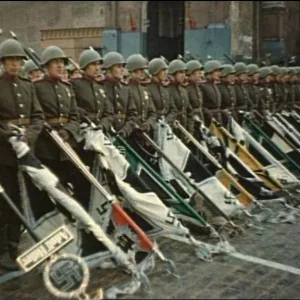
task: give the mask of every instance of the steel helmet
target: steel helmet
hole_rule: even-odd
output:
[[[272,74],[272,69],[269,67],[263,67],[259,69],[259,77],[261,78],[265,78],[267,76]]]
[[[230,74],[235,74],[236,72],[233,66],[229,64],[226,64],[222,65],[222,67],[223,68],[221,72],[221,77],[224,77]]]
[[[280,67],[276,65],[272,65],[274,66],[271,66],[272,72],[274,75],[279,75],[280,73]]]
[[[211,73],[217,70],[222,70],[222,66],[220,62],[216,60],[211,60],[207,62],[206,62],[204,66],[204,73],[206,74]]]
[[[103,63],[102,68],[108,69],[108,68],[112,67],[112,66],[117,64],[121,64],[125,65],[125,61],[123,57],[120,53],[116,52],[108,52],[103,58]]]
[[[28,74],[29,73],[32,71],[37,70],[40,68],[31,60],[29,60],[25,62],[24,67],[24,72]]]
[[[196,70],[203,69],[203,67],[201,63],[197,60],[191,60],[186,63],[186,67],[187,71],[186,70],[187,75],[193,74],[192,73]]]
[[[246,66],[248,75],[252,75],[256,73],[259,73],[259,69],[257,64],[250,64]]]
[[[171,61],[169,65],[169,74],[173,75],[174,74],[177,72],[181,71],[185,71],[186,69],[186,65],[182,60],[176,59],[172,61]]]
[[[238,75],[242,74],[247,73],[247,68],[246,64],[242,62],[239,62],[234,65],[234,66],[236,73],[236,75]]]
[[[20,57],[24,59],[27,59],[26,55],[22,46],[19,42],[13,39],[8,39],[1,43],[0,48],[0,59],[7,57]]]
[[[151,75],[154,75],[160,72],[161,70],[168,69],[168,66],[164,60],[160,58],[153,58],[149,63],[149,71]]]
[[[146,59],[140,54],[133,54],[128,57],[126,63],[126,69],[127,67],[128,71],[132,71],[138,69],[144,69],[148,68],[148,64]]]
[[[62,49],[56,46],[49,46],[42,51],[41,58],[41,65],[44,66],[52,60],[55,59],[63,59],[66,66],[68,62],[68,59]]]
[[[91,63],[99,61],[100,62],[102,62],[102,59],[100,55],[97,51],[90,49],[86,50],[85,50],[80,54],[79,59],[79,65],[81,69],[83,69]]]

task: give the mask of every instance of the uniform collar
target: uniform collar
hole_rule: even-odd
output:
[[[129,80],[129,84],[136,85],[138,85],[142,83],[142,82],[137,79],[131,78]]]
[[[6,79],[10,81],[15,81],[18,77],[18,75],[12,75],[5,72],[6,73],[3,73],[1,77]]]
[[[61,78],[52,76],[50,75],[45,75],[45,79],[50,82],[52,83],[56,83],[61,80]]]
[[[119,83],[120,83],[121,80],[117,78],[111,76],[107,76],[105,77],[106,81],[107,81],[111,83],[116,83],[114,84]]]
[[[97,81],[95,79],[95,78],[90,76],[86,74],[83,74],[83,78],[88,81],[91,82]]]
[[[185,83],[183,82],[184,83],[179,83],[174,80],[170,80],[170,85],[177,86],[184,86]]]

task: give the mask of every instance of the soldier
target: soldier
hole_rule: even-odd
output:
[[[289,92],[287,83],[288,75],[288,69],[285,67],[280,67],[280,86],[282,94],[282,101],[278,106],[277,110],[280,112],[283,110],[285,110],[288,108],[287,105],[288,96]]]
[[[170,97],[169,91],[167,87],[168,85],[166,82],[167,78],[167,74],[168,66],[164,60],[160,58],[155,58],[149,62],[149,71],[151,75],[151,81],[147,86],[152,98],[156,110],[157,118],[163,118],[168,124],[172,126],[176,118],[177,114],[177,110],[174,103],[174,99]]]
[[[278,112],[280,105],[284,100],[284,96],[283,91],[280,84],[280,78],[281,76],[280,67],[276,65],[272,66],[271,67],[272,71],[271,78],[270,87],[272,92],[273,100],[271,111],[273,113]]]
[[[296,75],[296,69],[295,71],[294,67],[288,67],[288,79],[286,85],[288,89],[287,106],[289,110],[291,110],[293,109],[296,97],[296,93],[295,82],[297,78]]]
[[[297,67],[295,68],[297,73],[296,76],[296,83],[295,81],[296,88],[296,92],[295,105],[299,107],[300,107],[300,67]]]
[[[228,122],[228,118],[232,115],[233,118],[237,119],[235,107],[236,103],[236,97],[233,85],[234,85],[234,82],[235,70],[233,66],[228,64],[226,64],[222,66],[223,68],[221,72],[221,77],[220,75],[221,83],[217,85],[221,95],[221,105],[222,123],[223,127],[227,127]]]
[[[202,122],[204,121],[203,112],[203,100],[202,93],[199,86],[202,82],[203,80],[202,75],[203,71],[203,67],[201,63],[199,61],[195,60],[190,60],[186,65],[186,73],[188,77],[188,81],[187,90],[189,98],[190,103],[194,112],[194,120],[197,122]]]
[[[237,62],[234,66],[236,73],[235,85],[234,86],[236,97],[236,107],[237,111],[238,121],[241,125],[242,119],[242,112],[247,111],[247,112],[251,112],[253,108],[253,104],[249,96],[248,90],[247,89],[245,85],[247,82],[248,77],[247,72],[247,68],[245,64],[241,62]]]
[[[128,85],[122,80],[124,72],[124,68],[125,62],[123,57],[120,53],[114,52],[108,52],[103,58],[103,67],[106,71],[106,76],[103,82],[103,86],[106,92],[108,100],[113,106],[114,117],[112,123],[112,125],[119,135],[125,138],[130,136],[136,126],[137,111],[133,100],[129,92]]]
[[[82,76],[80,70],[79,70],[72,64],[70,64],[66,66],[67,74],[68,72],[68,78],[71,79],[81,78]]]
[[[137,110],[138,117],[136,118],[137,124],[139,127],[139,131],[145,132],[149,133],[154,131],[157,117],[155,107],[151,95],[144,84],[140,84],[145,80],[145,70],[148,66],[147,62],[143,56],[139,54],[134,54],[129,56],[126,62],[126,67],[130,73],[129,86],[129,90]]]
[[[25,76],[30,80],[33,82],[42,78],[43,74],[39,68],[32,60],[29,60],[25,62],[24,67]]]
[[[203,97],[203,107],[207,109],[204,112],[204,122],[207,127],[209,127],[211,123],[212,118],[214,118],[221,123],[222,121],[220,109],[221,105],[221,95],[219,90],[217,86],[217,83],[219,80],[222,68],[221,64],[216,60],[209,60],[204,66],[204,71],[206,79],[204,83],[200,85]]]
[[[7,39],[0,46],[0,58],[3,69],[3,73],[0,78],[0,88],[1,92],[0,101],[0,137],[1,141],[0,146],[0,183],[17,207],[21,208],[19,186],[17,177],[18,169],[18,164],[16,155],[8,141],[9,137],[14,135],[7,125],[12,124],[16,126],[26,128],[25,134],[23,141],[27,142],[32,149],[34,149],[36,141],[42,129],[44,122],[44,116],[40,105],[37,99],[32,83],[27,79],[20,77],[19,74],[23,60],[26,56],[21,45],[15,39]],[[18,268],[14,261],[17,256],[21,225],[19,219],[2,199],[0,202],[0,267],[10,270],[14,270]]]
[[[271,67],[263,67],[259,69],[259,83],[258,83],[260,95],[260,101],[257,107],[257,111],[262,115],[264,116],[268,116],[269,111],[270,113],[270,108],[272,104],[272,95],[271,88],[269,87],[272,71]]]
[[[171,82],[168,88],[169,88],[170,97],[174,99],[173,100],[178,112],[177,119],[183,127],[185,127],[189,133],[194,134],[194,123],[193,116],[194,116],[192,107],[190,103],[188,93],[186,89],[183,85],[185,78],[186,65],[183,61],[176,59],[171,62],[169,66],[169,73],[171,76]],[[174,128],[174,132],[178,134],[179,138],[180,136],[186,144],[188,141],[187,137],[180,132],[175,129]]]
[[[97,51],[88,49],[90,50],[85,50],[80,54],[79,61],[79,65],[83,73],[82,77],[74,79],[71,81],[78,109],[81,119],[84,123],[84,116],[86,116],[90,119],[97,125],[101,125],[104,131],[105,132],[109,132],[112,120],[113,112],[112,104],[108,101],[105,91],[100,81],[97,80],[100,69],[100,64],[102,63],[102,59]]]
[[[41,53],[41,64],[44,68],[46,72],[45,77],[34,83],[36,94],[43,109],[45,115],[46,121],[53,129],[57,130],[61,138],[75,148],[77,147],[76,139],[79,129],[79,117],[76,103],[71,84],[62,80],[64,72],[68,59],[63,51],[59,47],[53,46],[49,46]],[[42,132],[37,141],[36,148],[36,154],[39,159],[57,175],[63,184],[72,183],[72,176],[74,172],[74,167],[64,154],[46,132]],[[73,189],[81,188],[75,185]]]
[[[258,85],[259,77],[259,69],[257,65],[255,64],[251,64],[247,65],[247,73],[248,77],[247,82],[245,85],[247,89],[250,100],[252,104],[252,109],[255,110],[256,110],[259,105],[260,101],[260,94]]]
[[[81,121],[86,123],[85,116],[89,118],[99,129],[102,128],[104,132],[109,132],[113,118],[113,109],[112,104],[108,102],[106,94],[101,82],[97,80],[100,69],[100,63],[102,63],[102,59],[97,51],[88,49],[90,50],[85,50],[80,54],[79,61],[79,65],[82,71],[82,77],[71,80],[72,85]],[[93,162],[95,155],[93,151],[88,151],[84,150],[84,142],[78,145],[78,153],[84,163],[91,168],[93,167]],[[80,176],[76,176],[76,179],[81,188],[77,193],[77,197],[80,199],[90,199],[90,183],[84,179],[80,181]]]

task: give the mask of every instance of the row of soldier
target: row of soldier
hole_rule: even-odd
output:
[[[137,151],[142,140],[141,133],[146,132],[152,137],[157,119],[162,118],[172,127],[176,119],[193,135],[197,123],[203,121],[208,127],[213,117],[226,127],[227,117],[230,113],[238,119],[240,111],[249,111],[254,107],[264,113],[269,109],[279,109],[284,105],[293,104],[299,97],[299,69],[293,68],[264,67],[259,70],[257,66],[238,63],[234,66],[221,64],[217,61],[209,61],[203,66],[196,60],[185,63],[181,60],[175,60],[167,64],[162,58],[156,58],[148,62],[141,54],[133,54],[125,61],[121,53],[109,52],[102,59],[97,51],[89,49],[82,52],[79,58],[80,70],[69,70],[69,78],[66,78],[68,59],[63,50],[55,46],[49,46],[41,53],[41,64],[46,74],[41,74],[31,61],[25,64],[25,71],[29,79],[20,76],[23,60],[27,58],[19,41],[9,39],[0,44],[0,57],[3,68],[3,72],[0,78],[0,137],[2,141],[0,145],[0,182],[13,201],[20,207],[20,196],[17,177],[18,167],[17,159],[7,139],[13,134],[10,124],[27,128],[24,139],[35,152],[36,156],[59,177],[62,183],[72,183],[76,199],[86,206],[90,191],[89,185],[43,130],[45,122],[57,131],[63,140],[72,145],[86,165],[92,168],[93,154],[83,150],[83,143],[77,140],[81,122],[85,122],[87,117],[107,134],[111,133],[112,129],[129,142]],[[4,203],[0,202],[0,266],[6,269],[16,269],[15,260],[20,239],[20,222]],[[180,136],[188,146],[189,141],[186,137]],[[105,71],[105,76],[99,76],[101,69]],[[128,74],[124,72],[125,64]],[[144,71],[149,70],[150,76]]]

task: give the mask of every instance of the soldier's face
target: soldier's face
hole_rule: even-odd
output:
[[[132,71],[131,75],[133,79],[140,80],[146,79],[144,78],[146,77],[145,70],[143,69],[137,69],[133,71]]]
[[[121,80],[123,77],[124,70],[124,66],[121,64],[117,64],[113,66],[108,70],[108,75],[109,73],[112,77],[117,78]]]
[[[218,69],[218,70],[213,71],[211,74],[211,76],[213,80],[219,80],[221,74],[221,70]]]
[[[248,77],[246,73],[243,73],[239,75],[240,80],[242,81],[246,81]]]
[[[157,75],[157,77],[161,82],[166,80],[167,78],[168,73],[167,75],[167,69],[164,69],[160,71]]]
[[[225,83],[233,84],[235,80],[235,75],[234,74],[230,74],[228,75],[224,77],[223,76],[223,81],[227,82]]]
[[[94,78],[98,76],[99,73],[101,68],[100,66],[100,62],[94,62],[90,64],[85,68],[85,73],[89,76]]]
[[[186,76],[184,71],[179,71],[175,73],[174,76],[175,81],[179,83],[183,83],[185,79],[185,75]]]
[[[53,59],[48,63],[46,67],[47,69],[48,74],[54,77],[58,77],[61,78],[64,76],[65,68],[64,60],[62,59]]]
[[[37,80],[41,78],[42,76],[42,72],[39,70],[34,70],[30,72],[30,76],[31,80]]]
[[[20,71],[22,64],[22,58],[20,57],[7,57],[3,59],[3,65],[5,72],[11,75],[18,75]]]
[[[282,81],[281,80],[281,75],[279,74],[278,73],[275,77],[275,81],[278,82]]]
[[[73,79],[80,78],[82,77],[80,71],[78,70],[74,70],[70,77],[71,78]]]
[[[192,76],[190,76],[192,80],[197,81],[201,80],[203,76],[202,73],[203,75],[203,71],[201,70],[196,70],[190,75]]]
[[[271,81],[271,75],[267,75],[264,79],[265,82],[268,83]]]

